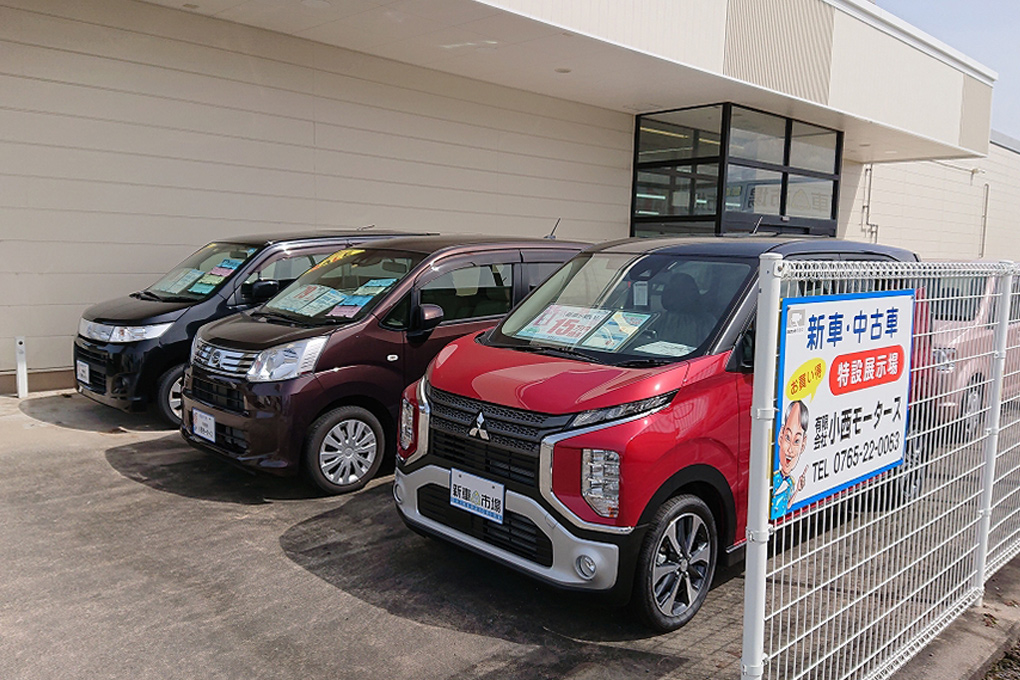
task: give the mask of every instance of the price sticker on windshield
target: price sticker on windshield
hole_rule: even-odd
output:
[[[542,340],[573,345],[579,342],[611,314],[611,310],[559,305],[550,305],[530,323],[514,334],[517,338]]]

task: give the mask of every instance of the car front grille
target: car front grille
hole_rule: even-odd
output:
[[[233,376],[245,376],[257,357],[258,352],[247,352],[222,348],[198,339],[193,363],[211,372]]]
[[[89,382],[81,384],[92,391],[102,394],[106,394],[107,384],[107,368],[111,356],[105,351],[76,344],[75,349],[75,359],[85,361],[89,366]]]
[[[193,375],[191,386],[192,396],[197,400],[206,404],[237,413],[242,413],[246,409],[243,395],[240,391],[229,386],[218,384]]]
[[[448,488],[435,484],[428,484],[418,489],[417,495],[418,509],[422,516],[528,560],[547,567],[553,565],[552,541],[528,517],[505,510],[502,524],[473,514],[451,505]]]
[[[541,440],[546,436],[562,430],[570,420],[571,415],[549,415],[510,408],[467,398],[432,388],[428,394],[431,406],[429,456],[442,465],[466,471],[506,484],[517,484],[537,489],[539,455]],[[480,415],[483,425],[478,426]],[[488,440],[481,435],[483,430]]]
[[[249,448],[247,433],[239,428],[230,427],[217,423],[215,428],[216,432],[216,445],[228,451],[238,454],[246,454]]]

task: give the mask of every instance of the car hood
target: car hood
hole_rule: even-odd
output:
[[[452,342],[438,354],[432,366],[429,383],[436,388],[486,402],[548,414],[563,414],[606,407],[641,400],[681,388],[689,368],[688,361],[649,369],[624,368],[482,345],[477,340],[477,334]]]
[[[87,320],[113,325],[137,326],[177,321],[195,302],[168,302],[140,299],[128,296],[123,296],[93,305],[86,309],[82,316]]]
[[[307,327],[301,326],[292,326],[275,320],[271,321],[263,317],[253,317],[246,313],[240,313],[225,318],[202,327],[198,336],[204,341],[222,347],[247,351],[259,351],[274,346],[317,336],[328,335],[338,328],[330,326]]]

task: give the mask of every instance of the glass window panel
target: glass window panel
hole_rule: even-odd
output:
[[[720,136],[722,113],[722,106],[713,106],[647,115],[639,117],[638,155],[638,163],[688,159],[697,157],[716,156],[720,155]]]
[[[662,168],[639,172],[635,197],[635,214],[648,216],[685,215],[690,214],[690,196],[692,181],[692,167]]]
[[[639,170],[635,198],[635,216],[661,216],[714,215],[717,211],[717,196],[718,164],[699,164]]]
[[[782,165],[784,161],[786,119],[734,106],[732,111],[729,152],[731,156],[745,159]]]
[[[422,304],[436,304],[444,309],[444,322],[489,316],[506,313],[511,307],[512,276],[510,264],[493,264],[466,267],[449,272],[428,283],[421,288],[420,299]]]
[[[780,202],[782,187],[782,173],[771,171],[734,165],[730,165],[727,177],[725,205],[725,211],[775,215],[780,214]]]
[[[793,217],[832,219],[832,202],[835,186],[833,181],[789,174],[786,215]]]
[[[790,158],[790,166],[805,169],[828,173],[836,173],[836,155],[837,133],[833,131],[804,123],[794,121],[792,127]]]
[[[634,225],[634,235],[638,237],[652,237],[669,236],[690,235],[711,236],[715,235],[715,222],[709,222],[695,221],[693,222],[651,223],[639,223]]]

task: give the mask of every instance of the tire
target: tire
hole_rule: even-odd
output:
[[[641,620],[656,631],[665,632],[682,627],[694,616],[703,604],[711,585],[718,557],[719,541],[715,520],[707,505],[700,498],[690,495],[680,495],[665,502],[656,513],[639,555],[632,604]]]
[[[155,400],[157,411],[162,419],[172,426],[180,427],[181,421],[183,377],[186,365],[181,364],[172,367],[163,373],[158,380]]]
[[[961,442],[972,441],[979,436],[984,426],[984,390],[980,377],[975,377],[964,392],[961,399],[960,410],[959,437]]]
[[[304,470],[311,482],[327,493],[336,495],[355,491],[365,486],[379,470],[385,452],[385,441],[382,427],[378,419],[366,409],[356,406],[344,406],[332,410],[319,417],[311,426],[306,442],[304,456]]]
[[[896,507],[911,502],[920,496],[923,491],[926,476],[930,442],[927,434],[917,434],[918,426],[911,425],[912,432],[908,432],[903,457],[903,461],[900,466],[895,469],[891,492],[892,502],[891,507]]]

